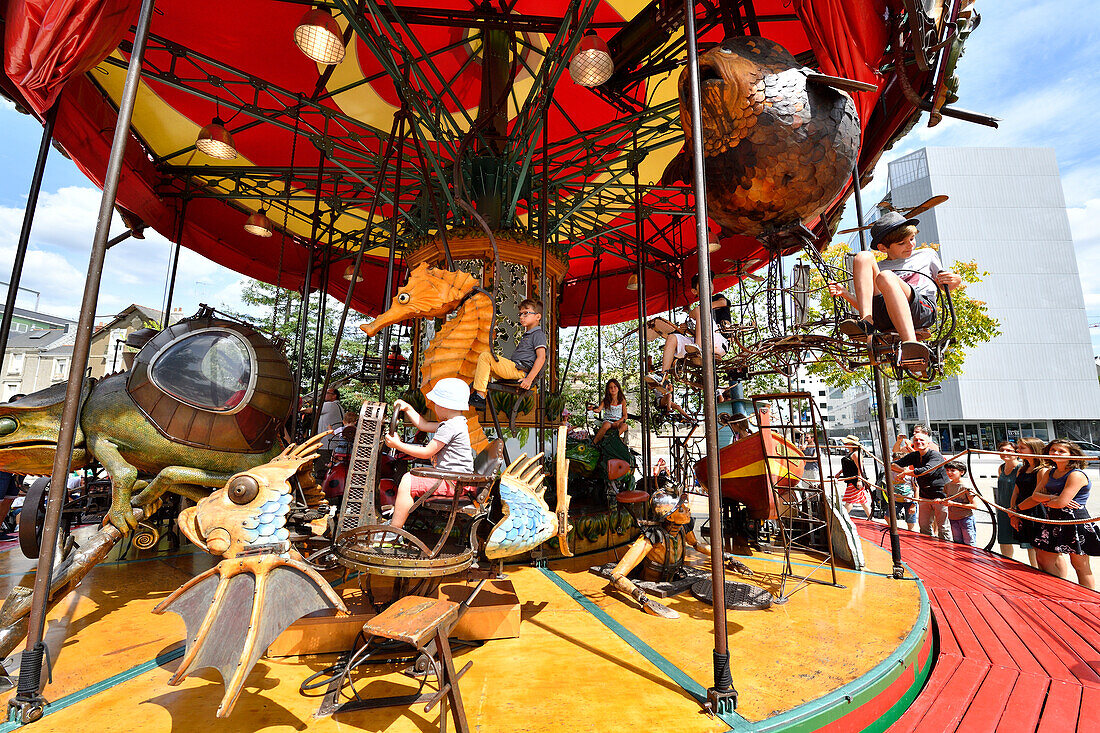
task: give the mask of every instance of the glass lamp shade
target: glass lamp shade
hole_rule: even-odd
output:
[[[307,12],[302,18],[294,32],[295,43],[306,56],[317,63],[329,65],[340,63],[344,59],[345,51],[342,33],[337,21],[327,10],[314,9]]]
[[[632,291],[637,291],[639,288],[638,282],[638,278],[636,274],[631,274],[628,279],[626,286],[626,289]]]
[[[708,252],[713,253],[719,251],[721,247],[718,236],[714,233],[710,231],[708,238]]]
[[[222,160],[231,160],[237,157],[237,152],[231,135],[224,125],[223,121],[215,117],[212,122],[201,129],[195,144],[200,151],[211,157]]]
[[[570,63],[570,75],[576,84],[587,87],[596,87],[607,81],[614,71],[614,64],[609,52],[608,44],[594,33],[583,37],[578,45],[578,49]]]
[[[250,215],[247,219],[244,225],[244,229],[251,234],[262,237],[270,237],[273,233],[273,226],[271,220],[267,216],[265,210],[261,210]]]
[[[354,268],[355,268],[354,263],[348,265],[343,274],[343,279],[344,279],[350,282],[354,274],[356,283],[363,282],[364,278],[361,274],[355,273]]]

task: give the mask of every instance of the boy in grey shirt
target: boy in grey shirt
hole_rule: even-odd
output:
[[[470,405],[475,408],[483,408],[490,374],[506,379],[520,380],[520,386],[525,390],[530,388],[546,361],[547,349],[547,338],[541,326],[543,308],[542,301],[527,299],[519,304],[519,318],[526,331],[517,344],[511,359],[496,357],[489,351],[481,354],[476,367],[473,382],[473,394],[470,399]]]
[[[385,444],[416,458],[431,459],[436,468],[463,473],[473,473],[473,455],[466,418],[462,413],[468,410],[469,388],[461,379],[445,378],[439,381],[425,397],[434,405],[439,422],[426,421],[411,405],[401,399],[394,402],[395,411],[406,413],[408,421],[419,430],[435,434],[426,446],[405,443],[393,434],[385,435]],[[415,499],[436,486],[436,479],[418,477],[406,472],[399,484],[390,525],[396,528],[402,528]],[[443,481],[433,496],[442,498],[454,496],[455,485],[454,481]]]
[[[952,290],[962,283],[961,276],[943,269],[937,252],[931,248],[915,249],[916,219],[906,219],[898,212],[887,212],[871,226],[872,248],[886,253],[886,259],[878,262],[873,251],[863,251],[856,254],[853,269],[854,295],[834,281],[828,285],[831,296],[843,298],[858,310],[859,318],[847,320],[840,324],[841,333],[853,337],[867,337],[868,343],[876,333],[895,331],[900,339],[896,363],[915,377],[926,375],[930,364],[930,349],[916,339],[916,329],[928,329],[935,323],[937,284]]]

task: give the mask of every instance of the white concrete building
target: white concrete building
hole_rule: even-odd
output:
[[[889,163],[889,197],[897,209],[915,206],[933,195],[947,194],[950,200],[920,216],[918,243],[939,243],[941,258],[948,269],[955,260],[974,260],[988,274],[979,285],[970,286],[969,295],[987,303],[990,314],[1000,322],[1001,336],[968,352],[963,376],[944,380],[942,387],[919,398],[901,398],[895,415],[909,426],[919,421],[932,425],[942,448],[991,447],[999,440],[1030,434],[1046,440],[1057,436],[1096,442],[1100,437],[1100,392],[1076,261],[1059,173],[1053,150],[1042,148],[924,148]]]

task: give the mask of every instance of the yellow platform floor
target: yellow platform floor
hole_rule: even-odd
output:
[[[474,661],[460,685],[472,731],[713,731],[756,728],[756,723],[832,693],[886,661],[921,622],[921,592],[916,582],[889,580],[890,558],[880,548],[864,543],[869,566],[866,572],[838,571],[841,588],[812,584],[800,588],[786,604],[759,611],[728,612],[732,677],[740,695],[737,715],[724,720],[703,715],[694,693],[710,685],[713,642],[711,607],[685,594],[666,602],[682,615],[676,621],[647,616],[617,593],[605,594],[605,582],[586,568],[611,558],[579,558],[545,569],[517,567],[508,572],[522,604],[521,636],[456,650],[456,667]],[[36,729],[64,731],[171,731],[177,733],[272,730],[437,731],[439,707],[426,715],[421,706],[358,712],[317,720],[312,717],[321,699],[302,697],[297,687],[307,675],[330,664],[333,658],[261,660],[254,669],[230,719],[213,718],[223,690],[216,672],[206,671],[174,688],[166,684],[176,667],[184,632],[183,622],[175,615],[155,616],[149,612],[162,598],[212,562],[205,554],[185,552],[172,556],[148,556],[103,564],[50,613],[47,637],[54,659],[53,680],[45,694],[53,705]],[[5,594],[34,566],[16,548],[0,553],[0,590]],[[774,590],[781,564],[777,556],[759,555],[744,561],[757,572],[755,583]],[[797,571],[808,571],[817,562],[797,557]],[[398,675],[365,683],[379,691]],[[5,663],[10,671],[18,668],[15,657]],[[813,576],[828,581],[827,567]]]

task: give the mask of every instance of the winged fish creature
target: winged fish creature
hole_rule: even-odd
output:
[[[299,446],[290,446],[266,464],[233,475],[225,486],[181,513],[178,522],[181,530],[193,543],[210,553],[225,557],[218,565],[188,581],[152,611],[158,615],[170,610],[184,619],[187,636],[187,651],[169,684],[177,685],[190,674],[207,667],[219,670],[226,687],[216,717],[230,716],[248,673],[273,640],[301,616],[323,609],[347,610],[337,592],[291,548],[286,522],[291,503],[291,479],[308,475],[319,444],[328,432],[313,437]]]

